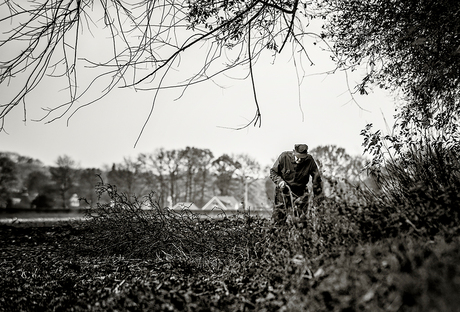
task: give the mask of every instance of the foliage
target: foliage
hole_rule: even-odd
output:
[[[159,194],[159,203],[164,208],[167,204],[167,196],[174,197],[174,191],[176,172],[178,164],[176,157],[179,153],[174,150],[168,151],[162,148],[159,148],[154,153],[146,154],[140,154],[138,158],[139,161],[142,165],[144,170],[152,172],[155,177],[152,182],[154,189],[158,190]],[[170,185],[174,186],[172,190],[170,190]]]
[[[364,95],[372,85],[401,92],[406,101],[398,115],[406,122],[415,124],[419,127],[430,125],[438,130],[455,125],[460,108],[459,93],[459,85],[460,51],[458,41],[460,33],[460,2],[445,0],[427,1],[414,0],[410,1],[394,0],[359,1],[349,0],[331,1],[323,1],[324,16],[327,20],[324,26],[323,37],[332,42],[332,48],[337,64],[343,69],[365,68],[365,75],[356,90]]]
[[[358,190],[369,186],[369,180],[364,170],[365,164],[365,158],[360,156],[351,156],[342,148],[335,145],[327,145],[313,148],[310,152],[318,166],[322,179],[322,189],[325,196],[334,200],[338,200],[343,203],[353,203],[361,201],[362,193]]]
[[[40,181],[45,183],[42,184],[44,185],[48,184],[45,181],[50,178],[45,175],[49,175],[45,169],[44,171],[44,166],[42,162],[36,159],[21,155],[17,153],[9,152],[0,152],[4,156],[15,162],[17,183],[16,187],[18,190],[22,190],[27,189],[27,191],[34,191],[40,187],[36,182]]]
[[[273,228],[270,221],[246,216],[236,226],[248,232],[244,239],[224,241],[228,246],[215,246],[232,252],[217,252],[211,257],[201,257],[200,253],[178,253],[165,245],[161,247],[170,254],[157,257],[140,253],[135,257],[130,257],[132,250],[115,249],[98,254],[101,245],[97,243],[98,236],[92,236],[85,221],[36,227],[29,225],[0,225],[0,255],[2,259],[0,287],[4,295],[0,299],[0,309],[30,311],[96,311],[119,310],[142,311],[241,311],[245,310],[320,311],[456,311],[459,303],[460,243],[457,237],[448,241],[439,236],[431,240],[407,235],[375,242],[331,243],[320,250],[309,248],[297,249],[301,241],[293,238],[294,231],[285,231]],[[213,240],[209,236],[228,230],[230,220],[206,220],[211,231],[201,233],[205,241]],[[123,239],[123,232],[117,231],[111,234]],[[247,244],[248,237],[254,237],[254,243]],[[166,234],[171,230],[163,227]]]
[[[219,191],[221,196],[228,196],[230,192],[231,182],[234,176],[236,171],[241,168],[240,162],[236,160],[231,156],[224,153],[223,155],[214,160],[212,163],[215,169],[216,182],[215,184]]]
[[[222,215],[215,219],[201,217],[187,210],[176,212],[159,206],[154,193],[140,199],[118,191],[115,186],[101,182],[97,185],[98,203],[89,209],[86,220],[55,226],[37,227],[21,224],[1,225],[0,254],[2,261],[0,286],[6,295],[0,298],[0,309],[99,311],[113,310],[202,311],[280,310],[285,311],[456,311],[459,303],[460,247],[457,224],[422,221],[433,228],[421,227],[423,222],[407,224],[410,217],[402,213],[401,206],[374,200],[364,190],[350,184],[347,189],[340,185],[326,198],[318,198],[290,215],[285,226],[274,226],[270,220],[244,214],[233,217]],[[448,207],[444,201],[440,209]]]
[[[46,167],[42,167],[34,171],[30,172],[23,183],[25,184],[25,188],[29,194],[29,196],[35,197],[45,193],[52,188],[52,182],[49,171]]]
[[[15,164],[12,160],[7,157],[0,155],[0,207],[6,208],[8,201],[9,197],[9,193],[11,193],[15,186],[17,182],[16,171],[17,169]]]
[[[59,156],[56,162],[56,167],[50,167],[49,170],[56,189],[59,195],[59,203],[62,208],[68,208],[68,200],[70,197],[69,193],[74,187],[76,180],[76,176],[77,174],[75,161],[65,154],[64,156]]]
[[[55,199],[54,193],[51,189],[50,191],[42,193],[37,196],[32,200],[31,205],[33,207],[36,209],[53,209],[55,206],[55,202],[54,197]]]
[[[374,133],[371,130],[372,126],[368,125],[362,133],[366,150],[374,158],[367,164],[367,169],[379,188],[378,192],[371,192],[369,198],[373,203],[368,207],[374,207],[373,213],[385,216],[385,227],[407,227],[423,235],[433,235],[439,232],[445,232],[447,228],[454,233],[459,230],[460,184],[460,164],[458,158],[459,142],[457,137],[451,137],[447,140],[443,137],[437,137],[435,132],[427,132],[414,136],[383,135],[378,131]],[[370,217],[368,222],[375,222],[375,218]]]
[[[139,162],[131,159],[125,156],[122,163],[118,164],[113,164],[110,171],[107,174],[107,178],[110,183],[117,185],[121,188],[121,191],[131,194],[143,194],[147,185],[146,181],[146,174],[142,170],[142,164]]]
[[[184,168],[185,181],[184,185],[185,191],[185,202],[192,202],[198,197],[196,184],[197,185],[201,184],[201,188],[200,193],[201,197],[201,201],[202,202],[198,203],[199,207],[205,204],[204,201],[205,184],[207,175],[206,170],[206,166],[211,162],[212,154],[209,150],[202,149],[191,147],[186,147],[182,152],[181,162],[182,161]]]
[[[79,171],[78,178],[79,176],[78,183],[78,188],[77,193],[79,197],[84,198],[91,203],[93,203],[97,201],[96,195],[94,189],[98,181],[98,176],[101,176],[102,173],[100,169],[92,168],[87,168]]]
[[[192,183],[188,183],[189,189],[193,189],[198,188],[198,193],[194,196],[186,197],[184,201],[192,201],[196,203],[200,206],[202,206],[206,203],[205,198],[207,187],[207,183],[209,179],[210,174],[210,170],[214,156],[212,152],[208,149],[203,149],[189,148],[187,147],[184,152],[185,156],[184,160],[192,156],[193,161],[189,162],[195,165],[195,171],[196,173],[194,178],[195,186],[194,188]],[[190,166],[187,167],[187,172],[190,173]],[[191,195],[194,193],[190,190],[189,195]]]

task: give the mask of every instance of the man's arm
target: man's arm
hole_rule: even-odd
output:
[[[317,196],[321,194],[322,192],[322,182],[319,170],[315,162],[313,162],[313,166],[314,166],[312,173],[312,183],[314,196]]]
[[[280,186],[280,183],[285,181],[283,179],[280,175],[279,172],[281,171],[280,168],[280,162],[281,154],[277,159],[274,164],[270,170],[270,179],[278,186]]]

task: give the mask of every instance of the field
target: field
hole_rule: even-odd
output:
[[[375,242],[351,241],[346,239],[329,249],[326,243],[302,237],[302,227],[274,228],[267,219],[243,216],[199,221],[200,227],[194,229],[201,237],[201,247],[180,237],[184,226],[174,234],[165,234],[173,222],[186,220],[189,216],[174,217],[163,214],[164,226],[153,231],[145,231],[129,242],[130,228],[124,233],[117,233],[106,217],[106,234],[92,222],[63,222],[42,226],[1,224],[0,311],[288,311],[460,311],[460,243],[458,238],[434,237],[430,239],[409,235],[381,239]],[[147,241],[141,240],[152,233],[165,236]],[[110,247],[109,237],[119,241],[119,245]]]
[[[270,219],[243,213],[229,216],[224,214],[213,218],[200,216],[187,209],[176,211],[159,207],[153,194],[147,197],[138,198],[117,192],[111,185],[101,184],[96,190],[108,199],[87,210],[82,220],[32,223],[31,222],[0,223],[0,311],[438,311],[443,312],[460,311],[460,245],[458,221],[458,192],[454,187],[427,201],[425,192],[415,190],[419,200],[397,206],[376,202],[361,202],[329,198],[308,208],[300,216],[290,215],[283,226],[275,226]],[[147,200],[152,210],[143,210]]]

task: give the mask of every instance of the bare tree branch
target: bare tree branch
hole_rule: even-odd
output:
[[[262,52],[267,49],[279,54],[292,37],[295,44],[301,43],[296,37],[298,29],[303,31],[302,21],[309,13],[299,13],[300,4],[307,8],[307,2],[300,0],[281,2],[270,0],[213,1],[205,0],[140,0],[136,1],[106,0],[38,0],[24,4],[18,0],[4,0],[0,7],[0,27],[6,29],[0,37],[0,52],[9,49],[18,53],[0,54],[0,87],[14,82],[19,88],[11,98],[0,104],[0,131],[4,131],[5,118],[17,106],[22,103],[25,121],[29,102],[27,98],[44,83],[65,79],[68,100],[43,109],[45,115],[35,120],[49,123],[66,116],[68,121],[76,112],[100,100],[117,88],[122,88],[153,92],[151,111],[142,128],[140,135],[150,119],[159,91],[172,88],[182,88],[180,97],[193,85],[214,79],[215,77],[240,66],[248,65],[256,113],[252,122],[260,124],[260,105],[257,99],[253,67]],[[175,81],[178,72],[174,69],[189,65],[181,63],[182,56],[200,46],[205,48],[200,58],[203,62],[200,69],[187,77]],[[95,57],[83,43],[93,36],[97,39],[110,38],[111,53]],[[101,82],[106,86],[99,90]]]

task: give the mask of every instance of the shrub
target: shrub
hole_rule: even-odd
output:
[[[41,194],[36,197],[36,198],[32,200],[31,205],[37,209],[49,209],[53,208],[55,203],[54,198],[49,195],[45,194]]]
[[[89,207],[86,213],[86,221],[82,223],[86,231],[82,231],[86,237],[81,245],[82,251],[98,256],[117,255],[141,259],[156,259],[160,261],[171,261],[189,266],[216,270],[231,262],[233,266],[244,266],[256,259],[263,266],[285,267],[297,256],[305,259],[314,258],[325,254],[334,253],[341,248],[357,242],[361,236],[356,226],[346,214],[342,206],[347,204],[338,201],[326,200],[315,206],[310,206],[305,213],[297,217],[291,217],[285,226],[275,227],[270,220],[241,213],[235,216],[227,216],[223,213],[216,219],[194,213],[187,209],[178,212],[158,206],[154,192],[143,198],[137,198],[117,191],[116,186],[101,182],[95,187],[99,198],[95,207]],[[274,272],[269,278],[277,278]]]
[[[125,256],[142,258],[173,259],[200,261],[206,260],[207,263],[212,263],[213,259],[225,259],[228,254],[233,258],[247,257],[260,237],[255,236],[251,228],[254,223],[258,222],[256,218],[240,215],[229,217],[222,213],[217,220],[212,220],[208,217],[194,213],[187,209],[178,212],[169,209],[160,207],[154,193],[141,198],[118,192],[115,186],[101,182],[96,187],[98,201],[95,207],[90,207],[86,212],[86,220],[85,225],[89,231],[88,238],[91,245],[90,251],[98,255],[118,254]],[[105,202],[100,199],[109,198]]]
[[[460,189],[460,162],[457,155],[460,150],[460,142],[457,138],[453,137],[448,140],[442,137],[437,138],[429,134],[419,137],[417,141],[408,139],[402,143],[397,137],[382,137],[377,133],[372,135],[366,134],[367,151],[371,151],[374,156],[373,161],[368,164],[367,168],[379,188],[377,192],[369,191],[366,196],[367,204],[360,217],[370,222],[378,222],[380,219],[383,230],[395,234],[399,232],[412,231],[420,235],[432,236],[440,232],[449,235],[458,232],[459,225]],[[391,145],[387,147],[381,142],[385,140],[390,141]],[[396,231],[387,231],[388,227]]]

